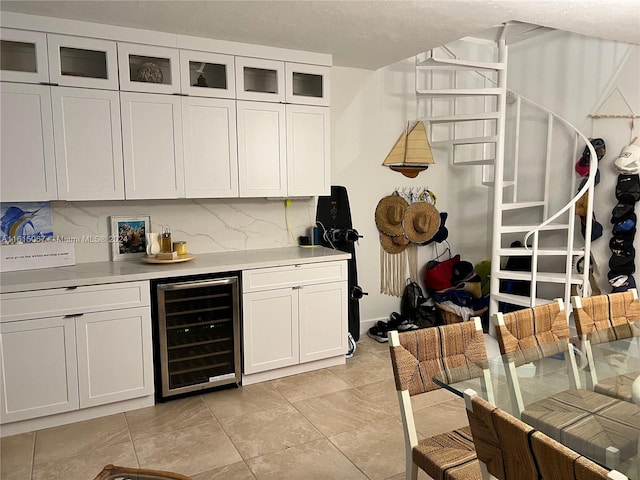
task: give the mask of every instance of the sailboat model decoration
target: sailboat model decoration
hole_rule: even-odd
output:
[[[415,178],[419,173],[435,163],[429,142],[427,138],[426,131],[423,121],[417,121],[412,125],[408,122],[406,128],[397,141],[387,156],[382,165],[390,168],[401,173],[405,176],[411,178]]]

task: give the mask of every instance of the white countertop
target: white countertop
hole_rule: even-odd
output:
[[[46,289],[155,279],[212,273],[229,272],[259,268],[350,259],[351,254],[323,247],[306,248],[296,247],[197,254],[193,260],[175,264],[147,264],[138,259],[131,261],[84,263],[71,266],[0,273],[0,292],[5,293]]]

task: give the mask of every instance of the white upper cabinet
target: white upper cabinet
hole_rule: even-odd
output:
[[[236,75],[236,95],[238,99],[247,100],[252,100],[284,103],[285,99],[284,72],[284,62],[279,61],[240,57],[235,57]]]
[[[48,83],[49,75],[47,59],[47,42],[45,33],[0,28],[0,80],[5,81],[32,83]]]
[[[239,170],[239,189],[241,197],[275,197],[287,195],[286,160],[285,105],[272,103],[237,101],[238,164]]]
[[[236,105],[234,100],[202,98],[194,97],[182,97],[183,141],[184,149],[185,191],[187,198],[218,198],[238,196],[238,172],[236,130]]]
[[[235,98],[235,80],[234,57],[230,55],[226,55],[188,50],[180,50],[180,59],[181,91],[187,95],[205,97],[228,98]]]
[[[2,201],[44,201],[57,199],[55,161],[50,86],[13,83],[1,83],[0,88],[0,123],[1,127],[0,158],[0,195]]]
[[[118,42],[118,60],[120,84],[120,89],[126,91],[161,93],[180,93],[179,50],[173,48],[124,43]]]
[[[285,63],[286,101],[288,103],[312,105],[329,106],[330,102],[330,67],[292,63]]]
[[[122,135],[125,181],[125,195],[127,199],[159,199],[184,198],[184,176],[181,111],[181,98],[177,96],[121,92]]]
[[[114,91],[60,87],[52,87],[52,96],[58,196],[62,200],[113,200],[124,199],[124,190],[119,93]]]
[[[313,196],[330,193],[329,152],[330,55],[274,48],[164,33],[69,21],[62,29],[52,19],[24,16],[5,15],[0,30],[0,84],[2,121],[0,125],[0,202],[30,201],[261,197]]]
[[[117,90],[119,85],[116,46],[116,42],[112,41],[60,35],[48,35],[48,49],[51,83],[65,86],[82,87]]]
[[[322,107],[286,104],[287,153],[287,176],[288,196],[305,196],[330,195],[330,108]]]

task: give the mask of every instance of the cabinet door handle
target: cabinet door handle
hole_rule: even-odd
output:
[[[71,287],[66,287],[66,290],[74,290],[78,288],[77,286],[69,286]]]
[[[300,286],[296,286],[292,287],[293,290],[297,290],[303,288]]]

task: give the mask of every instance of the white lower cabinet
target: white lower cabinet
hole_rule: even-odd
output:
[[[308,363],[333,357],[343,358],[347,348],[347,268],[344,260],[321,263],[250,270],[243,272],[243,330],[244,374],[248,375]]]
[[[80,401],[80,408],[95,406],[147,395],[153,393],[153,382],[151,328],[150,314],[148,306],[109,312],[89,313],[76,318],[76,334],[78,365],[78,381]]]
[[[299,364],[298,317],[298,292],[292,288],[261,292],[248,293],[243,296],[243,335],[244,373],[248,374]]]
[[[85,299],[96,294],[96,286],[46,290],[53,303],[67,304],[72,314],[12,321],[12,316],[0,316],[0,383],[3,393],[0,397],[0,423],[7,424],[129,400],[153,395],[153,363],[148,282],[131,282],[127,284],[103,285],[104,297],[114,301],[111,311],[106,303],[92,307],[86,305]],[[10,306],[21,301],[26,315],[36,302],[25,302],[25,293],[3,294],[1,298]],[[131,308],[118,308],[121,304],[117,298],[121,295],[130,298],[139,297],[138,306]],[[35,304],[34,315],[41,313],[39,306]],[[77,313],[80,304],[88,313]]]
[[[3,394],[0,399],[2,409],[0,413],[0,423],[5,423],[64,412],[79,408],[79,396],[77,384],[77,366],[75,350],[76,343],[75,332],[75,321],[73,317],[55,317],[51,318],[4,323],[0,324],[0,375]]]
[[[302,287],[298,290],[299,297],[298,306],[299,315],[302,320],[299,325],[300,357],[300,363],[308,362],[338,355],[345,355],[347,348],[347,282],[336,282]]]

